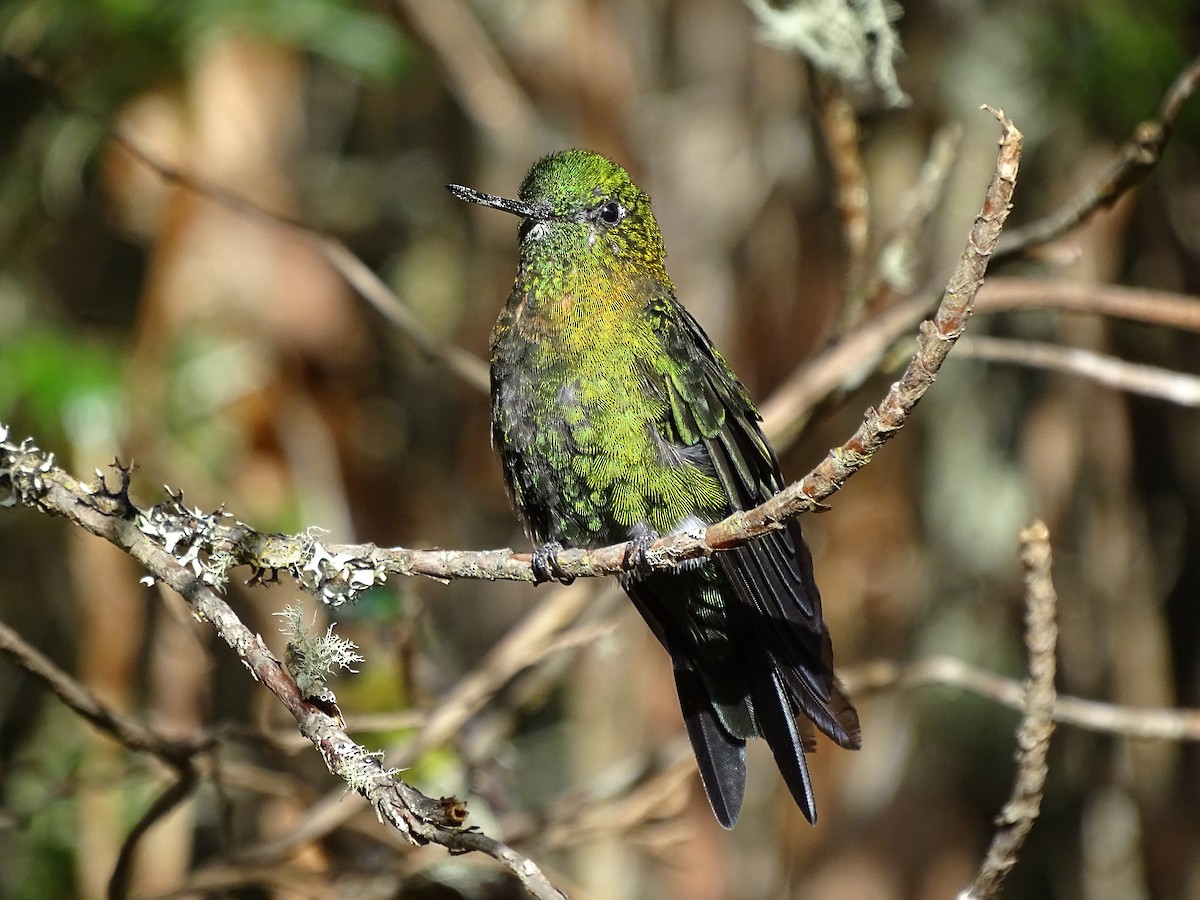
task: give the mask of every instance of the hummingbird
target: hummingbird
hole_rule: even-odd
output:
[[[491,431],[511,499],[537,549],[531,558],[535,581],[569,580],[556,559],[562,549],[628,544],[621,585],[671,659],[681,710],[709,804],[722,827],[733,828],[744,802],[747,739],[764,738],[795,801],[810,822],[816,822],[815,798],[805,753],[814,748],[813,725],[842,747],[856,749],[862,744],[858,715],[833,674],[832,647],[806,541],[797,522],[739,547],[662,570],[647,567],[645,549],[661,536],[693,531],[764,502],[785,486],[776,457],[760,429],[760,416],[743,386],[692,315],[680,304],[666,270],[663,240],[648,198],[618,163],[584,149],[551,153],[534,164],[513,200],[454,184],[446,186],[457,198],[518,216],[519,264],[514,284],[490,337]]]

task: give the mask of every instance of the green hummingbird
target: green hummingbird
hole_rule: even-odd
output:
[[[534,580],[566,579],[555,554],[563,548],[590,548],[629,541],[622,586],[671,659],[681,708],[708,800],[720,825],[731,829],[738,819],[744,797],[746,739],[764,737],[797,804],[811,823],[816,804],[804,752],[814,746],[810,722],[844,748],[861,746],[858,716],[833,674],[832,647],[806,543],[794,519],[787,527],[743,546],[661,571],[644,567],[645,548],[660,536],[698,529],[767,500],[785,485],[775,456],[760,429],[760,417],[745,389],[691,314],[678,302],[665,266],[665,249],[648,198],[615,161],[585,150],[567,150],[543,157],[529,170],[516,201],[449,184],[456,198],[518,215],[520,260],[515,283],[491,335],[492,434],[511,498],[538,550],[533,555]]]

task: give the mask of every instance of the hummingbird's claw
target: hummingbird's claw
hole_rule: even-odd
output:
[[[563,549],[563,545],[556,541],[549,541],[532,554],[531,565],[535,586],[555,579],[564,585],[569,585],[574,582],[575,577],[566,573],[558,561],[557,554]]]
[[[651,529],[646,529],[637,533],[627,544],[622,561],[622,567],[626,572],[633,573],[649,569],[648,548],[660,539],[660,535]]]

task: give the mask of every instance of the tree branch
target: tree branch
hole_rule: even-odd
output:
[[[897,218],[877,256],[870,282],[866,288],[866,301],[869,308],[883,299],[889,289],[908,294],[915,290],[914,271],[917,266],[918,239],[925,229],[930,217],[944,198],[948,178],[957,158],[963,130],[959,122],[940,126],[931,139],[926,158],[914,184],[901,198]]]
[[[957,658],[945,656],[933,656],[903,664],[888,660],[874,660],[839,669],[838,675],[849,694],[858,698],[877,692],[931,685],[955,687],[1022,713],[1026,708],[1023,685],[1016,680],[979,669]],[[1182,708],[1140,708],[1060,695],[1055,700],[1053,716],[1055,722],[1094,732],[1142,740],[1179,741],[1200,742],[1200,709]]]
[[[1076,195],[1057,210],[1041,219],[1010,230],[996,248],[995,259],[1004,259],[1057,239],[1089,218],[1100,209],[1112,206],[1119,197],[1142,181],[1158,163],[1171,136],[1175,122],[1184,104],[1200,85],[1200,56],[1189,64],[1175,80],[1164,97],[1157,120],[1150,120],[1139,123],[1116,157],[1096,181],[1083,187]]]
[[[866,310],[865,279],[869,241],[870,201],[869,185],[859,146],[859,128],[854,109],[840,81],[817,72],[814,66],[815,98],[818,114],[817,119],[826,149],[826,155],[834,177],[835,195],[840,216],[843,247],[846,257],[842,303],[835,326],[836,333],[845,333],[860,321]]]
[[[1200,297],[1147,288],[1082,283],[1063,279],[1042,279],[1007,277],[990,280],[980,297],[980,312],[992,313],[1037,309],[1044,309],[1105,315],[1144,323],[1200,333]]]
[[[419,731],[388,757],[397,768],[402,770],[415,764],[425,752],[444,743],[497,692],[519,672],[535,664],[548,647],[594,598],[594,593],[584,585],[576,585],[571,590],[557,589],[545,598],[497,643],[474,670],[458,681],[425,718]],[[293,828],[253,847],[240,856],[243,861],[258,864],[274,862],[287,858],[295,849],[332,831],[349,820],[357,811],[342,802],[341,792],[331,792],[310,807],[302,821]]]
[[[153,826],[188,798],[197,786],[198,776],[194,768],[189,767],[156,798],[131,829],[122,843],[107,889],[107,897],[111,900],[119,900],[128,896],[138,843]]]
[[[893,348],[927,313],[929,301],[919,295],[883,309],[820,354],[799,366],[761,407],[765,430],[778,452],[795,441],[809,411],[836,394],[856,389],[877,372]],[[1003,277],[989,279],[979,292],[975,312],[985,314],[1043,309],[1104,315],[1200,333],[1200,298],[1152,289],[1112,285],[1083,284],[1067,280]]]
[[[502,551],[475,553],[450,551],[380,550],[372,545],[346,548],[321,546],[310,534],[296,538],[258,533],[240,523],[228,524],[222,511],[209,515],[185,507],[179,494],[148,510],[137,509],[128,496],[128,470],[116,467],[121,483],[114,492],[100,475],[89,487],[68,474],[28,440],[18,445],[7,441],[7,430],[0,426],[0,486],[10,491],[3,505],[19,503],[66,518],[123,549],[155,576],[183,596],[198,617],[208,620],[256,678],[274,692],[321,754],[330,770],[372,803],[378,816],[416,843],[435,842],[455,851],[478,850],[504,862],[535,897],[560,896],[533,862],[485,835],[459,829],[467,811],[459,801],[429,799],[384,770],[375,756],[349,739],[339,718],[308,699],[262,641],[243,624],[216,591],[233,563],[248,563],[256,569],[255,579],[285,568],[328,603],[341,602],[392,574],[532,580],[528,556]],[[960,263],[933,320],[922,325],[918,349],[905,374],[847,443],[833,451],[813,473],[756,509],[741,512],[705,531],[661,540],[647,554],[648,563],[658,568],[731,547],[782,527],[786,519],[817,507],[869,459],[906,421],[964,327],[1011,202],[1022,136],[1001,113],[993,111],[1003,129],[997,168]],[[624,546],[563,553],[559,561],[569,575],[615,574],[623,570]],[[240,208],[243,200],[224,198]]]
[[[173,740],[162,736],[133,717],[111,709],[90,691],[56,665],[6,624],[0,621],[0,652],[23,670],[36,678],[67,706],[87,721],[131,750],[151,754],[179,772],[190,767],[193,755],[213,747],[215,739],[207,735],[188,740]]]
[[[702,530],[668,536],[647,548],[646,565],[667,570],[682,561],[729,549],[776,530],[801,513],[818,509],[904,425],[908,416],[929,387],[969,317],[988,262],[1010,208],[1020,154],[1021,134],[999,111],[991,110],[1003,127],[997,166],[961,259],[932,320],[921,324],[917,351],[899,381],[892,385],[878,408],[868,409],[863,423],[845,444],[831,451],[811,473],[754,509],[739,512]],[[256,577],[286,569],[324,601],[338,604],[393,575],[533,581],[529,555],[506,550],[472,551],[381,549],[372,544],[323,546],[310,535],[295,537],[259,533],[240,523],[226,524],[224,512],[208,515],[184,507],[181,494],[146,511],[136,509],[123,493],[113,513],[123,516],[122,536],[131,555],[148,544],[162,550],[148,536],[173,547],[186,540],[194,570],[206,572],[211,583],[221,583],[230,564],[247,564],[256,569]],[[7,433],[0,433],[0,472],[53,487],[53,492],[17,491],[17,498],[37,506],[51,494],[58,511],[104,537],[96,500],[114,500],[102,483],[88,488],[53,464],[53,459],[27,442],[19,446],[3,441]],[[565,550],[557,558],[565,576],[617,575],[625,570],[626,546],[614,545],[606,548]]]
[[[1017,772],[1012,794],[997,820],[997,829],[973,887],[959,895],[960,900],[988,900],[997,896],[1007,875],[1015,865],[1026,837],[1039,813],[1045,781],[1048,773],[1047,756],[1054,725],[1052,716],[1055,700],[1055,656],[1057,641],[1056,607],[1057,597],[1051,578],[1051,553],[1048,530],[1040,520],[1022,531],[1020,536],[1026,586],[1026,642],[1029,675],[1025,691],[1025,710],[1017,732]]]
[[[1133,363],[1086,349],[1060,346],[1055,344],[989,337],[964,338],[959,348],[959,355],[978,360],[1008,363],[1075,375],[1116,390],[1164,400],[1183,406],[1200,407],[1200,377],[1155,366]]]
[[[350,739],[339,716],[330,715],[328,703],[317,704],[306,698],[284,666],[271,654],[260,636],[247,628],[212,586],[219,574],[198,559],[200,536],[213,518],[194,514],[192,537],[174,531],[166,535],[155,531],[153,510],[143,514],[128,501],[128,472],[120,469],[121,485],[113,492],[101,478],[96,486],[86,487],[54,465],[52,455],[43,454],[27,442],[19,446],[9,443],[0,427],[0,486],[11,491],[3,505],[22,503],[48,513],[66,516],[81,527],[123,549],[149,572],[182,596],[199,619],[209,622],[250,671],[253,677],[273,692],[298,723],[300,732],[316,746],[330,771],[369,801],[380,819],[416,844],[436,843],[454,852],[480,851],[507,865],[531,895],[542,899],[562,897],[532,860],[482,833],[460,828],[467,815],[465,805],[453,798],[436,800],[425,796],[384,769],[375,755]],[[171,545],[173,553],[150,536],[154,533]]]
[[[464,111],[484,134],[511,152],[525,154],[548,130],[539,115],[536,106],[522,89],[503,56],[489,36],[470,5],[462,0],[442,0],[436,6],[414,0],[393,0],[394,5],[402,11],[446,75],[447,83]]]

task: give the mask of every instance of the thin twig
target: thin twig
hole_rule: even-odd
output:
[[[616,790],[604,790],[605,779],[597,779],[602,787],[571,791],[549,803],[542,822],[528,822],[518,826],[517,834],[535,829],[539,842],[553,848],[566,848],[588,844],[605,835],[628,835],[648,825],[660,825],[676,817],[683,811],[695,781],[696,767],[689,747],[682,739],[675,742],[669,761],[640,776],[636,781],[620,785]]]
[[[915,183],[903,196],[899,205],[900,210],[890,235],[879,252],[871,280],[865,289],[868,308],[879,302],[888,289],[908,294],[915,288],[914,277],[919,240],[931,216],[943,199],[948,178],[957,157],[963,130],[959,123],[941,126],[931,139],[927,156]]]
[[[172,783],[144,813],[123,841],[108,887],[109,898],[122,898],[128,895],[129,881],[138,843],[151,827],[191,794],[198,779],[193,757],[215,745],[215,738],[208,734],[186,740],[174,740],[163,737],[133,717],[111,709],[79,682],[63,671],[4,623],[0,621],[0,652],[23,670],[36,678],[67,706],[98,729],[132,751],[150,754],[169,765],[175,777]]]
[[[449,85],[463,109],[483,132],[513,153],[528,155],[528,150],[546,130],[533,103],[522,89],[468,3],[457,0],[441,0],[436,4],[412,0],[393,0],[394,5],[403,11],[416,32],[428,45],[445,74]]]
[[[874,660],[839,669],[838,674],[849,694],[857,699],[873,693],[931,685],[959,688],[1017,711],[1025,711],[1024,687],[1019,681],[979,669],[959,659],[945,656],[933,656],[904,664],[886,660]],[[1093,732],[1143,740],[1200,742],[1200,709],[1180,708],[1140,708],[1060,695],[1056,699],[1053,714],[1055,722]]]
[[[467,350],[455,344],[440,340],[423,326],[409,307],[358,257],[341,242],[297,225],[298,230],[310,235],[324,257],[354,289],[403,334],[430,360],[440,363],[475,390],[486,393],[489,389],[490,377],[487,363]]]
[[[1039,342],[1022,341],[984,336],[967,338],[960,342],[958,355],[979,360],[1008,363],[1066,373],[1084,378],[1113,389],[1165,400],[1183,406],[1200,407],[1200,377],[1155,366],[1133,363],[1089,350]]]
[[[990,900],[998,895],[1006,877],[1017,862],[1021,848],[1039,813],[1048,770],[1047,757],[1054,724],[1052,714],[1055,702],[1055,655],[1057,643],[1056,594],[1051,578],[1051,552],[1048,529],[1039,520],[1023,530],[1020,536],[1026,588],[1026,642],[1029,674],[1025,692],[1025,710],[1017,732],[1017,771],[1012,794],[997,820],[997,829],[974,884],[960,895],[960,900]]]
[[[198,777],[194,768],[188,766],[155,800],[129,832],[122,843],[107,889],[107,897],[111,900],[120,900],[128,896],[137,847],[141,839],[154,824],[169,814],[192,794],[198,784]]]
[[[931,302],[922,296],[887,307],[859,325],[822,352],[800,364],[759,407],[762,415],[764,431],[778,453],[784,453],[800,436],[813,409],[835,395],[854,391],[878,371],[889,351],[929,314]]]
[[[111,141],[167,182],[188,190],[244,216],[269,222],[296,232],[308,238],[335,271],[382,315],[414,344],[426,357],[443,365],[453,374],[478,391],[486,392],[490,385],[487,363],[460,347],[441,341],[423,326],[410,309],[376,274],[341,242],[323,234],[297,219],[265,208],[229,190],[162,162],[103,120],[99,120],[106,129]]]
[[[1076,227],[1101,209],[1109,207],[1123,194],[1142,181],[1158,163],[1171,136],[1175,122],[1182,107],[1200,85],[1200,57],[1191,62],[1175,80],[1164,97],[1157,120],[1150,120],[1139,123],[1116,157],[1098,179],[1082,188],[1078,193],[1054,212],[1041,219],[1013,229],[1006,233],[996,250],[994,258],[1000,260],[1052,241]]]
[[[215,739],[210,735],[202,735],[188,740],[174,740],[162,736],[133,717],[110,708],[80,683],[58,667],[47,657],[27,642],[5,623],[0,622],[0,653],[9,658],[24,671],[36,678],[66,705],[101,731],[131,750],[151,754],[181,773],[189,767],[193,756],[212,747]]]
[[[1200,297],[1146,288],[1090,284],[1061,279],[1005,278],[991,279],[979,297],[980,313],[995,313],[1019,310],[1042,309],[1099,314],[1200,333]]]
[[[800,365],[761,407],[765,432],[780,453],[795,441],[810,411],[836,394],[854,390],[877,372],[890,352],[926,314],[930,303],[919,295],[883,309],[815,357]],[[1063,279],[1004,278],[990,278],[979,292],[975,312],[982,315],[1016,311],[1049,310],[1107,315],[1144,323],[1200,333],[1200,298],[1158,290],[1111,285],[1089,285]]]

